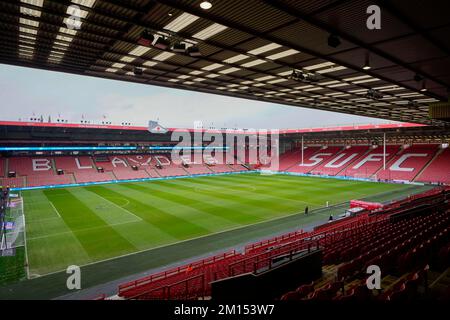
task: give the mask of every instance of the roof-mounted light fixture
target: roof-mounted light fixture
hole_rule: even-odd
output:
[[[365,63],[363,67],[364,70],[370,70],[371,68],[369,58],[369,53],[367,53],[365,57]]]
[[[212,8],[212,3],[209,1],[203,1],[200,3],[200,7],[204,10],[208,10]]]

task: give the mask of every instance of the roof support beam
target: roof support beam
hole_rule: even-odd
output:
[[[259,38],[280,44],[285,46],[334,63],[359,72],[363,72],[371,76],[376,77],[387,82],[401,86],[415,92],[420,92],[417,88],[399,83],[393,80],[377,74],[369,70],[355,70],[355,66],[339,60],[333,57],[329,57],[310,49],[274,36],[258,32],[235,21],[230,21],[224,18],[203,11],[175,0],[154,0],[160,3],[198,16],[205,19],[222,24],[230,28],[256,36]],[[437,96],[433,94],[432,96],[439,99],[445,99],[445,97]]]
[[[343,39],[377,55],[402,67],[415,73],[421,74],[427,78],[443,86],[449,85],[435,77],[434,77],[429,74],[407,64],[395,57],[377,48],[367,44],[354,37],[319,20],[310,15],[306,15],[295,8],[278,0],[264,0],[264,2],[281,11],[303,20],[310,24],[315,26],[331,34],[339,36]],[[368,73],[365,69],[360,71],[364,73]]]

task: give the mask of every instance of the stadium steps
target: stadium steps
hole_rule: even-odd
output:
[[[181,169],[182,167],[182,170],[187,174],[185,175],[189,175],[187,176],[193,175],[189,172],[188,172],[184,166],[180,166]]]
[[[444,149],[440,148],[439,148],[437,152],[435,152],[434,156],[430,159],[428,163],[424,166],[412,180],[412,181],[416,181],[422,174],[433,162],[442,152],[443,154]]]
[[[111,177],[112,175],[112,179],[115,180],[121,180],[119,179],[118,179],[114,172],[115,171],[105,171],[105,173],[110,175]]]
[[[300,164],[301,164],[301,150],[299,150],[298,153],[299,153],[299,157],[298,162],[295,163],[283,170],[284,171],[288,171],[292,168]],[[314,156],[316,153],[320,151],[320,149],[318,149],[309,156],[310,157]],[[294,153],[298,152],[296,151],[292,152]]]
[[[367,151],[362,154],[358,157],[354,159],[353,159],[341,170],[334,175],[337,176],[338,176],[343,172],[350,166],[354,163],[361,160],[362,159],[373,150],[369,147]]]
[[[298,153],[298,157],[299,157],[297,162],[291,165],[282,171],[288,171],[292,168],[300,164],[301,162],[301,149],[300,149],[296,151],[291,152],[294,153],[292,154]],[[319,148],[314,152],[307,157],[311,157],[313,156],[320,151],[322,150]],[[293,150],[288,151],[289,152]],[[306,150],[305,148],[304,150]]]
[[[430,282],[429,288],[433,290],[444,290],[450,286],[450,268],[447,268],[444,272],[440,274],[436,277],[436,276],[435,272],[430,272],[429,277],[429,284]]]
[[[305,172],[306,173],[314,173],[315,170],[320,167],[326,164],[336,157],[336,156],[344,151],[345,151],[345,146],[342,146],[340,150],[336,151],[333,155],[323,161],[320,162]],[[327,152],[328,148],[326,149],[320,149],[313,154],[314,155],[320,152]],[[319,174],[322,174],[322,172],[319,172]],[[333,146],[327,146],[330,147],[335,147]]]
[[[155,178],[154,176],[153,177],[153,173],[156,173],[157,177],[156,178],[158,177],[162,177],[159,173],[158,169],[154,168],[146,168],[145,170],[149,176]]]
[[[90,162],[93,168],[97,171],[98,169],[95,162],[92,157],[89,157]]]
[[[4,165],[4,176],[2,177],[7,177],[9,170],[9,158],[5,158]]]
[[[214,172],[208,165],[204,165],[204,167],[205,167],[210,171],[208,172],[214,173]]]
[[[54,158],[51,158],[51,160],[52,170],[55,175],[57,174],[56,169],[56,163]]]
[[[72,173],[74,183],[77,184],[78,184],[78,182],[76,178],[76,175]]]
[[[391,163],[392,163],[396,160],[394,159],[404,150],[401,148],[400,147],[396,154],[391,157],[386,163],[386,169],[388,169]],[[375,172],[369,177],[376,177],[379,172],[383,170],[383,165],[381,165],[379,169]]]
[[[300,162],[293,163],[293,164],[283,170],[283,171],[287,171],[293,167],[297,165],[301,162],[301,150],[299,151],[293,151],[292,154],[298,153],[299,156],[299,160]]]

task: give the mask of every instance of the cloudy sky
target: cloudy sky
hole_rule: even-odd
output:
[[[136,125],[146,125],[149,120],[159,120],[162,125],[168,127],[193,127],[194,121],[202,121],[204,126],[252,128],[300,128],[344,124],[379,123],[383,120],[327,112],[222,96],[118,81],[10,66],[0,64],[0,98],[2,102],[0,113],[0,120],[24,120],[33,115],[56,118],[59,114],[70,122],[79,122],[84,114],[85,119],[101,122],[103,115],[112,123],[130,122]]]

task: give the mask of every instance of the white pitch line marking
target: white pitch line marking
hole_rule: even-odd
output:
[[[49,200],[50,204],[58,216],[60,219],[61,217],[61,216],[59,212],[51,201],[50,202]]]
[[[92,192],[96,195],[109,203],[114,206],[120,209],[133,216],[138,220],[136,221],[142,221],[143,219],[136,215],[131,212],[123,207],[118,205],[104,197],[97,194],[98,193]],[[124,198],[122,199],[128,202],[125,205],[125,206],[129,204],[129,201],[126,199]]]
[[[138,221],[128,221],[130,222],[125,222],[110,224],[99,226],[87,228],[73,230],[56,233],[40,236],[28,238],[29,241],[34,240],[46,238],[67,234],[73,234],[77,232],[81,232],[91,230],[93,230],[105,228],[113,226],[125,225],[126,224],[136,223]]]

